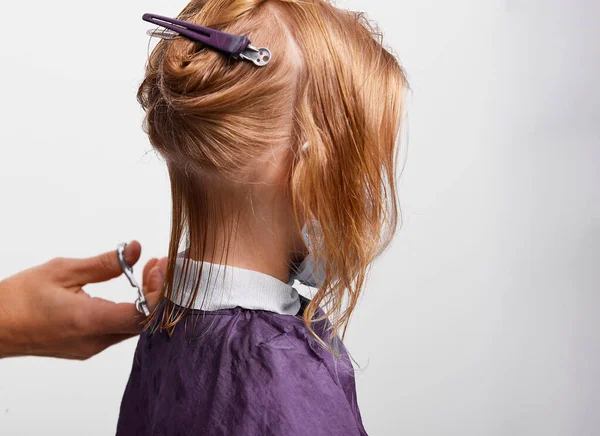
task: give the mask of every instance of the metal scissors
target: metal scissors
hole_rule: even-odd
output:
[[[120,265],[123,272],[129,281],[132,287],[136,288],[138,292],[138,297],[135,303],[136,308],[138,311],[146,316],[150,316],[150,313],[145,297],[143,293],[142,288],[137,281],[133,273],[133,268],[125,261],[124,254],[126,243],[120,243],[117,248],[117,254]]]

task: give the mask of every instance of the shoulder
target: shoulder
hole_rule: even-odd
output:
[[[304,334],[301,326],[293,324],[284,330],[259,343],[254,344],[251,353],[242,365],[238,366],[232,377],[234,388],[242,397],[247,399],[246,407],[242,409],[245,415],[244,422],[253,422],[256,427],[256,434],[264,434],[265,428],[276,428],[277,432],[268,434],[321,435],[358,435],[361,425],[355,409],[346,396],[345,387],[332,372],[333,357],[320,353],[316,347],[320,347],[313,339]]]
[[[267,434],[278,435],[345,436],[363,434],[355,398],[354,383],[344,383],[342,365],[335,362],[333,356],[312,338],[300,318],[271,314],[266,312],[235,310],[223,315],[206,317],[203,329],[193,332],[178,329],[170,339],[166,334],[158,334],[151,340],[156,341],[154,346],[145,345],[144,336],[140,341],[140,365],[134,376],[143,385],[156,391],[151,401],[170,405],[163,410],[176,413],[179,420],[199,428],[227,428],[226,434],[247,435]]]

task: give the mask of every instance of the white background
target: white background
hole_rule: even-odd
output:
[[[339,5],[366,11],[385,31],[387,44],[395,50],[407,70],[413,91],[409,109],[408,161],[400,183],[404,225],[390,250],[377,262],[348,334],[347,345],[362,368],[357,371],[359,401],[367,430],[373,435],[600,435],[600,399],[599,282],[600,207],[598,166],[600,162],[599,5],[596,1],[427,0],[353,0]],[[175,16],[186,1],[100,2],[30,0],[4,5],[0,60],[0,212],[0,278],[56,256],[89,256],[114,248],[118,242],[136,238],[144,245],[142,261],[167,253],[170,208],[168,182],[164,166],[153,153],[140,127],[142,113],[134,98],[147,54],[145,11]],[[0,435],[113,435],[121,397],[128,377],[135,340],[129,340],[84,363],[35,358],[0,360]],[[89,290],[115,300],[134,300],[134,293],[124,278]]]

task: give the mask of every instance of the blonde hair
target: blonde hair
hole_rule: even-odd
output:
[[[395,57],[383,47],[380,35],[361,14],[338,9],[324,0],[192,0],[179,15],[179,19],[236,34],[245,34],[258,45],[267,46],[273,54],[272,63],[262,68],[226,57],[185,38],[159,42],[150,56],[144,80],[138,91],[138,100],[146,112],[144,127],[154,148],[164,157],[168,165],[172,192],[172,224],[168,266],[163,293],[167,298],[159,322],[160,328],[171,329],[185,316],[187,306],[197,297],[198,286],[189,301],[176,305],[170,301],[175,297],[175,263],[180,245],[185,240],[190,248],[186,261],[193,256],[201,259],[210,245],[214,250],[216,241],[208,242],[215,223],[228,223],[232,230],[240,219],[225,206],[243,194],[243,183],[232,184],[217,182],[227,180],[248,181],[252,163],[262,158],[274,148],[288,147],[287,175],[282,182],[289,191],[298,230],[307,222],[309,238],[319,241],[312,254],[327,267],[325,280],[304,311],[304,322],[314,336],[315,311],[321,306],[331,322],[330,338],[341,333],[342,338],[365,282],[368,267],[389,243],[397,226],[397,207],[395,173],[398,140],[407,81],[404,71]],[[309,224],[315,219],[320,223],[320,231]],[[228,250],[230,240],[217,241]],[[158,311],[153,311],[149,323],[158,318]],[[301,150],[307,141],[311,146]]]

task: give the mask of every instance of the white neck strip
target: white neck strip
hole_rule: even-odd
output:
[[[239,307],[254,310],[262,310],[289,315],[296,315],[300,309],[300,297],[298,293],[292,286],[264,273],[232,266],[190,260],[186,271],[184,271],[184,260],[181,254],[176,261],[175,270],[174,291],[175,295],[170,299],[176,304],[193,309],[209,311]],[[200,282],[196,299],[189,304],[198,277]]]

